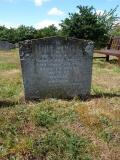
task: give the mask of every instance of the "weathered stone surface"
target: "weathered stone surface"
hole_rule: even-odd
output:
[[[15,47],[15,45],[11,43],[10,43],[7,41],[0,41],[0,50],[8,50],[16,48]]]
[[[38,99],[50,97],[63,98],[71,98],[77,96],[85,96],[90,94],[91,82],[92,68],[93,46],[93,42],[73,38],[57,37],[49,37],[51,38],[46,38],[34,40],[30,40],[22,42],[21,41],[19,45],[20,49],[20,58],[23,77],[24,86],[25,90],[25,98],[28,99]]]

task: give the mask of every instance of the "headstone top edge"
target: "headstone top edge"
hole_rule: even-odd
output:
[[[86,42],[92,44],[93,44],[95,43],[91,40],[80,39],[78,38],[73,37],[59,36],[49,36],[51,37],[47,37],[35,39],[20,41],[19,44],[22,44],[27,43],[25,44],[30,43],[34,42],[32,43],[46,40],[64,40],[68,41],[68,40],[72,42],[72,41],[81,42]]]

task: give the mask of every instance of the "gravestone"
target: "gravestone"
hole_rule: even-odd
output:
[[[15,49],[15,45],[7,41],[1,41],[0,39],[0,50],[6,50]]]
[[[23,78],[24,87],[25,91],[25,98],[28,99],[39,99],[52,97],[59,98],[72,98],[76,96],[80,96],[85,97],[89,95],[90,94],[91,82],[92,69],[93,47],[93,42],[74,38],[69,38],[61,37],[57,36],[59,37],[52,37],[40,39],[30,40],[20,42],[19,47],[20,58]]]

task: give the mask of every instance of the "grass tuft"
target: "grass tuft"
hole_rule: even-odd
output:
[[[35,114],[35,120],[37,125],[42,127],[46,127],[47,128],[54,125],[56,122],[57,124],[58,118],[56,114],[55,116],[54,109],[52,107],[48,106],[40,106],[37,110]]]
[[[43,138],[39,140],[36,140],[35,144],[34,145],[35,151],[34,149],[35,154],[43,159],[59,160],[63,159],[70,160],[80,160],[78,159],[85,160],[89,160],[91,159],[91,155],[88,152],[88,148],[89,142],[85,139],[78,136],[72,133],[68,130],[63,129],[59,129],[55,131],[53,131],[49,133]]]

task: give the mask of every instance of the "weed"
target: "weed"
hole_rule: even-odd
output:
[[[105,127],[109,127],[112,126],[111,122],[109,118],[103,115],[101,115],[100,120],[100,121]]]
[[[47,127],[52,126],[57,122],[58,117],[57,119],[57,115],[55,115],[53,108],[49,106],[40,106],[39,110],[38,108],[35,115],[35,120],[37,125],[44,127],[45,127],[49,128]]]
[[[103,130],[103,131],[99,133],[99,135],[102,139],[108,143],[112,140],[113,136],[111,135],[113,134],[108,131]]]
[[[58,129],[55,131],[51,131],[53,132],[49,133],[43,138],[39,140],[36,140],[35,144],[34,142],[34,154],[35,154],[40,157],[44,159],[55,160],[62,160],[60,159],[69,160],[80,160],[78,159],[85,160],[90,160],[91,158],[91,157],[88,152],[87,148],[89,144],[90,143],[86,140],[72,133],[68,130],[63,129],[59,130]]]

